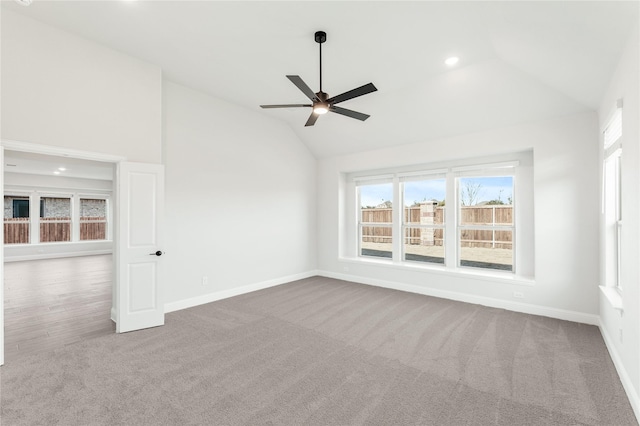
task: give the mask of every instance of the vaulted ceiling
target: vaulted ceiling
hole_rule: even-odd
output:
[[[596,109],[633,27],[638,24],[638,3],[606,1],[458,2],[293,1],[289,2],[149,1],[35,1],[28,8],[3,0],[3,7],[21,13],[160,66],[165,78],[286,122],[318,158],[394,145],[436,140],[440,138]],[[328,38],[323,47],[323,89],[332,96],[372,81],[379,91],[340,105],[372,115],[365,123],[334,114],[321,117],[314,127],[304,127],[310,109],[260,110],[259,104],[307,103],[304,96],[284,75],[299,74],[315,92],[318,88],[318,47],[312,36],[317,29],[327,31]],[[460,56],[460,63],[450,68],[443,63],[448,56]]]

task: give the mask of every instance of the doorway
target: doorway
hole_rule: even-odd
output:
[[[113,290],[113,214],[111,206],[115,167],[113,163],[19,151],[5,150],[4,155],[4,302],[5,355],[7,360],[61,347],[97,336],[113,333],[116,327],[112,320]]]
[[[86,160],[108,164],[112,171],[113,208],[112,271],[112,305],[110,318],[116,322],[116,334],[164,325],[163,280],[164,276],[163,237],[164,209],[164,166],[159,164],[127,162],[124,158],[110,155],[22,142],[3,140],[0,152],[0,185],[4,190],[5,150],[47,155],[69,159]],[[0,365],[4,365],[4,284],[0,288]],[[43,231],[34,224],[40,221],[35,221],[29,224],[31,238]],[[56,245],[41,245],[37,250],[50,251]],[[4,277],[4,261],[0,265],[0,283]],[[5,244],[0,246],[0,257],[5,258]],[[29,208],[38,209],[39,203],[33,202]],[[79,235],[80,231],[71,231],[71,235]],[[65,222],[57,218],[52,222]],[[4,226],[0,233],[4,236]]]

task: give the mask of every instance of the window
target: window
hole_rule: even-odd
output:
[[[604,223],[605,257],[605,277],[606,285],[620,289],[622,286],[620,274],[621,268],[622,205],[622,147],[621,143],[622,133],[622,108],[617,108],[604,130],[603,139],[604,162],[603,167],[603,201]]]
[[[393,208],[392,204],[393,196],[393,187],[391,182],[383,183],[365,182],[360,183],[357,187],[358,191],[359,218],[358,222],[359,246],[359,252],[361,256],[366,256],[388,258],[392,258],[393,234],[392,230],[393,214]]]
[[[60,242],[71,241],[71,198],[51,197],[41,197],[41,203],[42,207],[40,213],[40,242]]]
[[[93,241],[106,240],[110,239],[109,218],[109,197],[102,195],[58,194],[54,193],[43,195],[36,191],[26,193],[16,192],[8,192],[4,199],[4,244],[30,244],[64,242]]]
[[[459,258],[459,266],[512,271],[514,262],[513,249],[514,222],[513,205],[513,176],[477,176],[457,178],[458,200],[459,212],[458,216]]]
[[[446,178],[401,177],[404,206],[402,229],[402,233],[404,240],[402,249],[404,261],[409,261],[444,264],[445,260],[444,230],[445,214]]]
[[[26,244],[30,243],[30,228],[29,209],[30,201],[28,196],[14,195],[4,195],[4,244]]]
[[[533,155],[531,150],[521,153],[490,157],[493,162],[465,162],[461,160],[419,169],[415,166],[369,175],[353,174],[347,177],[353,184],[358,213],[350,217],[357,217],[356,226],[348,226],[355,235],[357,256],[373,260],[383,258],[397,265],[433,267],[454,271],[490,271],[502,274],[516,274],[525,278],[531,278],[534,272],[533,211]],[[348,254],[353,248],[351,237],[347,237],[345,247]],[[522,213],[517,209],[515,201],[520,198],[524,207]],[[516,238],[520,232],[524,236],[522,242]],[[519,192],[515,182],[521,182]]]
[[[80,241],[93,240],[103,240],[107,239],[107,218],[108,208],[106,199],[98,199],[80,198]]]

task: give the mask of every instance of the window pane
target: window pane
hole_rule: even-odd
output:
[[[512,231],[502,230],[482,230],[466,229],[460,231],[460,266],[465,266],[488,269],[513,271],[513,239]]]
[[[412,181],[403,183],[404,216],[403,219],[406,224],[420,224],[424,225],[433,224],[444,224],[444,209],[446,189],[446,179],[432,179],[430,180]]]
[[[621,137],[622,133],[622,109],[618,108],[611,119],[606,128],[604,132],[604,148],[606,149],[612,145]]]
[[[458,187],[460,206],[460,225],[509,225],[513,224],[513,176],[502,176],[500,177],[485,177],[463,178],[458,178]]]
[[[415,227],[408,227],[405,229],[404,250],[404,260],[433,263],[444,264],[444,258],[445,254],[443,240],[443,236],[444,230],[439,228]]]
[[[621,284],[619,269],[621,254],[620,248],[621,208],[621,197],[622,199],[620,180],[620,159],[621,151],[618,150],[604,160],[604,186],[603,184],[604,218],[605,232],[603,241],[604,245],[605,263],[604,267],[605,281],[608,286],[620,286]]]
[[[43,197],[41,206],[40,231],[40,242],[59,242],[71,240],[71,200],[68,198],[63,198]]]
[[[361,221],[367,223],[392,223],[392,210],[393,188],[391,183],[384,183],[386,184],[364,185],[358,187],[360,199]]]
[[[30,241],[29,228],[30,224],[29,215],[29,198],[17,196],[6,195],[4,198],[4,244],[28,244]]]
[[[80,240],[106,240],[107,213],[107,202],[103,199],[80,199]]]
[[[389,226],[361,226],[361,233],[362,237],[361,244],[361,256],[368,256],[390,258],[392,257],[392,228]]]

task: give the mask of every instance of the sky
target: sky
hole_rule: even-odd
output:
[[[502,177],[485,177],[459,178],[460,187],[463,188],[469,185],[480,185],[477,198],[477,203],[496,199],[500,199],[507,204],[509,198],[513,193],[513,176],[504,176]],[[416,181],[404,183],[404,205],[409,206],[413,205],[415,201],[420,201],[433,199],[440,201],[445,199],[446,183],[446,179],[434,179],[432,180]],[[385,201],[392,201],[392,183],[386,184],[364,185],[360,187],[361,206],[376,206]]]

